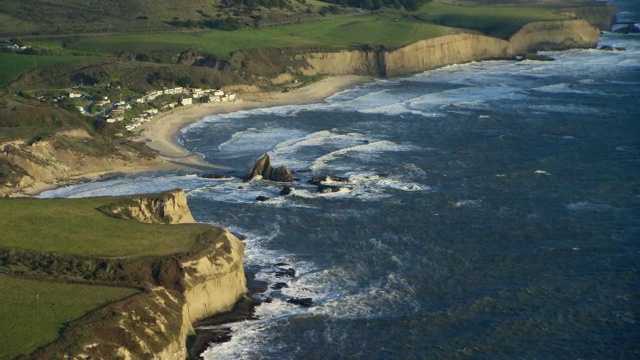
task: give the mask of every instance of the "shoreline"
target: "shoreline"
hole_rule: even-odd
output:
[[[178,108],[162,114],[151,121],[142,125],[138,134],[137,140],[143,142],[149,147],[157,152],[162,159],[175,164],[188,165],[196,165],[213,168],[221,169],[222,167],[206,162],[197,154],[192,153],[180,145],[176,140],[177,135],[183,128],[208,116],[277,106],[302,104],[320,100],[358,84],[364,83],[374,79],[368,76],[348,75],[341,76],[331,76],[285,93],[278,92],[262,93],[248,93],[243,95],[247,98],[256,98],[232,103],[217,103],[213,105],[207,105],[184,107]]]
[[[308,103],[321,100],[353,86],[371,81],[374,77],[357,75],[328,76],[319,81],[295,89],[285,93],[276,92],[264,93],[248,93],[244,96],[251,99],[230,103],[218,103],[214,105],[181,107],[161,114],[149,122],[141,126],[137,136],[132,137],[134,141],[142,142],[158,153],[157,163],[119,167],[104,171],[80,174],[71,178],[35,183],[11,193],[11,197],[35,197],[43,192],[79,182],[95,180],[112,175],[184,170],[201,171],[221,170],[226,168],[205,161],[199,154],[192,153],[180,145],[176,138],[181,129],[208,116],[261,108]]]

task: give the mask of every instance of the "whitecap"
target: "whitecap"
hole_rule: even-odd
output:
[[[540,175],[552,175],[546,171],[542,170],[535,170],[534,173]]]
[[[574,211],[587,211],[604,212],[614,210],[615,208],[609,205],[603,204],[598,204],[586,201],[579,201],[581,202],[576,202],[566,205],[567,209]]]
[[[328,162],[329,162],[349,153],[357,153],[361,157],[365,154],[374,154],[391,151],[410,151],[418,148],[413,145],[402,145],[389,141],[378,141],[349,147],[340,149],[319,157],[312,164],[311,168],[315,173],[328,167]]]
[[[455,207],[464,207],[477,208],[481,207],[481,200],[473,200],[467,199],[465,200],[461,200],[453,203],[451,204]]]

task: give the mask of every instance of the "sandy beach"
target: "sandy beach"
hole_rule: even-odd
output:
[[[176,142],[176,135],[183,128],[209,115],[284,105],[302,104],[320,100],[340,91],[361,83],[372,81],[371,77],[365,76],[345,75],[328,77],[319,81],[284,93],[279,92],[252,94],[247,94],[246,98],[260,100],[246,100],[229,103],[221,103],[199,106],[180,107],[161,114],[139,128],[139,134],[134,140],[141,141],[158,152],[159,158],[154,164],[138,166],[130,166],[111,169],[107,171],[83,174],[64,180],[35,183],[25,188],[13,192],[10,196],[36,196],[42,192],[80,181],[93,180],[110,175],[134,173],[180,170],[206,171],[224,168],[206,162],[197,154],[190,153]]]
[[[350,75],[329,77],[317,82],[283,93],[263,93],[260,100],[246,100],[230,103],[217,103],[210,105],[183,107],[162,114],[140,127],[138,140],[143,141],[151,148],[157,151],[165,161],[179,167],[194,168],[215,168],[217,166],[203,162],[197,154],[192,154],[178,144],[175,140],[176,134],[184,127],[209,115],[276,106],[307,103],[323,99],[335,93],[360,83],[370,81],[371,77]],[[247,94],[257,98],[255,94]],[[168,164],[160,165],[166,168]]]

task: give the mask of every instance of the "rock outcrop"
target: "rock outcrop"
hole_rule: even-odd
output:
[[[255,164],[243,178],[244,181],[250,181],[256,178],[262,178],[262,179],[280,182],[293,182],[293,176],[289,169],[284,166],[273,168],[268,154],[265,153],[262,157],[259,158]]]
[[[574,48],[593,48],[597,45],[599,34],[599,29],[591,25],[586,20],[580,19],[570,20],[547,21],[533,22],[526,25],[508,40],[512,48],[511,53],[515,55],[534,52],[542,50],[560,50]]]
[[[100,207],[99,210],[107,215],[128,220],[133,220],[144,223],[169,224],[190,223],[194,223],[195,221],[187,204],[186,196],[183,190],[173,190],[157,194],[143,195],[126,199],[106,206]]]

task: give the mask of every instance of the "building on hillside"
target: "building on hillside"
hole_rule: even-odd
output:
[[[184,97],[180,99],[180,104],[184,106],[193,105],[193,98],[189,97]]]

